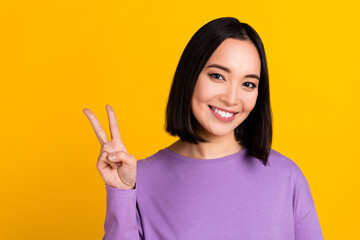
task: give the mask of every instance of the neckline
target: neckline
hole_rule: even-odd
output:
[[[201,163],[199,164],[206,163],[216,163],[225,161],[229,160],[234,159],[234,157],[243,155],[246,151],[246,147],[244,147],[240,150],[237,152],[223,157],[207,159],[197,159],[186,157],[172,151],[166,147],[161,150],[166,154],[170,155],[176,159],[183,161],[191,162],[196,163]]]

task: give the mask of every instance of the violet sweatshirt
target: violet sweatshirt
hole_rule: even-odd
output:
[[[107,208],[104,226],[105,230],[103,240],[233,240],[323,240],[322,232],[309,186],[305,177],[295,162],[271,148],[267,167],[255,157],[247,155],[247,149],[243,148],[238,153],[215,159],[194,159],[182,156],[165,147],[151,156],[137,161],[136,189],[119,189],[106,185],[107,203]]]

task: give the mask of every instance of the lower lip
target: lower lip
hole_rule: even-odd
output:
[[[236,112],[232,117],[228,118],[223,117],[219,115],[215,112],[213,110],[210,106],[209,108],[215,117],[220,120],[226,122],[230,122],[234,119],[237,114]]]

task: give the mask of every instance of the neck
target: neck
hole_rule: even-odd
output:
[[[179,140],[172,144],[172,145],[167,148],[183,156],[195,159],[211,159],[218,158],[230,155],[235,153],[239,151],[243,148],[236,140],[234,134],[228,134],[230,135],[208,137],[204,139],[208,140],[208,143],[199,142],[198,144],[194,144],[186,142]]]

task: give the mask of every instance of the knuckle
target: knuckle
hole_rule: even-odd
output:
[[[118,153],[119,158],[123,158],[122,159],[127,157],[125,152],[122,151]]]
[[[110,153],[114,151],[113,150],[110,144],[108,143],[110,142],[106,142],[106,144],[105,142],[102,148],[102,150]]]
[[[109,142],[104,142],[103,148],[106,149],[110,148],[109,147]]]
[[[108,150],[106,144],[104,144],[101,149],[100,151],[103,152],[108,152]]]
[[[105,151],[101,150],[100,155],[99,153],[99,158],[104,158],[108,153]]]

